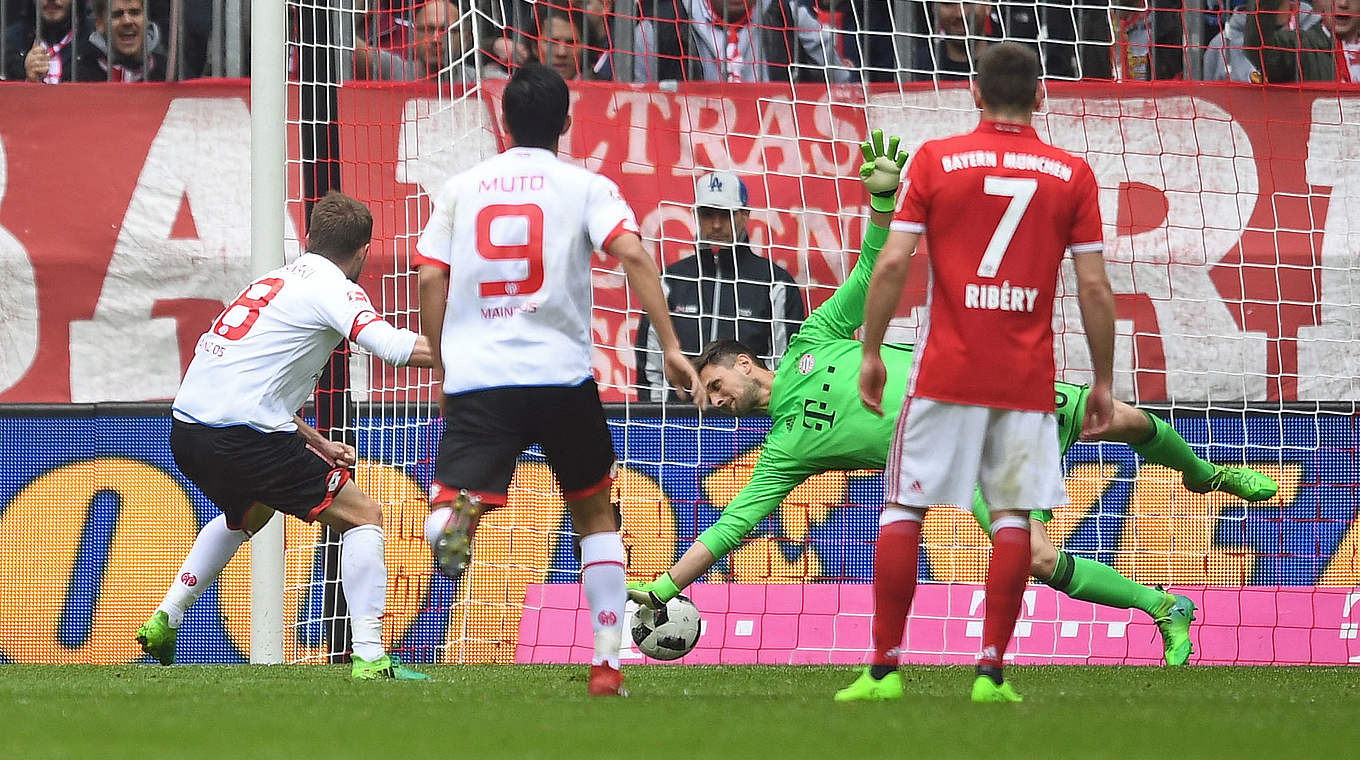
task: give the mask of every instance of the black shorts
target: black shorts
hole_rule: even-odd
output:
[[[436,462],[435,480],[438,487],[431,500],[433,504],[452,500],[459,490],[467,490],[490,506],[504,506],[515,466],[522,451],[538,442],[568,502],[583,499],[612,484],[615,453],[595,381],[590,379],[575,387],[533,386],[487,389],[445,397],[444,429]]]
[[[212,427],[174,419],[169,443],[177,466],[223,513],[231,529],[240,529],[251,506],[259,502],[277,511],[311,522],[330,505],[349,477],[347,469],[334,466],[309,447],[297,432],[262,433],[247,426]]]

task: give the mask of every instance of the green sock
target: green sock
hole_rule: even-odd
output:
[[[1144,411],[1153,428],[1153,434],[1147,441],[1137,444],[1129,444],[1131,448],[1147,461],[1165,466],[1184,473],[1190,482],[1199,483],[1209,479],[1216,470],[1214,465],[1196,455],[1184,439],[1166,422],[1159,417]]]
[[[1100,605],[1123,609],[1137,608],[1154,617],[1160,612],[1168,597],[1167,593],[1137,583],[1122,576],[1112,568],[1099,562],[1073,556],[1065,552],[1060,552],[1054,575],[1047,584],[1072,598]]]
[[[979,487],[975,487],[973,503],[972,509],[972,513],[983,532],[990,536],[990,527],[991,523],[989,506],[982,495]]]

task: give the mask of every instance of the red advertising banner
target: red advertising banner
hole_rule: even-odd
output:
[[[1042,137],[1088,158],[1100,182],[1110,273],[1119,301],[1118,394],[1133,401],[1360,399],[1360,283],[1352,274],[1360,265],[1345,207],[1360,197],[1360,100],[1335,92],[1228,85],[1067,85],[1051,85],[1046,112],[1035,120]],[[5,87],[0,132],[0,403],[165,399],[173,395],[198,333],[249,278],[249,127],[246,83]],[[753,244],[803,284],[809,308],[817,306],[848,273],[857,250],[864,203],[857,181],[858,143],[870,125],[904,135],[909,145],[970,128],[977,118],[966,89],[800,89],[772,85],[693,85],[674,91],[585,82],[574,88],[574,125],[563,141],[563,154],[618,181],[663,264],[686,255],[693,237],[693,180],[709,168],[730,169],[743,176],[751,192]],[[346,86],[340,94],[342,188],[373,206],[379,252],[364,280],[375,300],[398,312],[412,304],[405,267],[432,193],[444,179],[505,145],[495,117],[500,85],[488,82],[479,99],[451,101],[404,86]],[[600,255],[594,264],[596,371],[611,400],[629,398],[637,314],[612,263]],[[1066,293],[1057,311],[1059,364],[1068,380],[1082,381],[1086,361],[1074,298]],[[914,315],[905,310],[893,338],[910,340]],[[913,302],[920,303],[922,267],[917,267]],[[300,214],[295,208],[288,229],[295,238]]]

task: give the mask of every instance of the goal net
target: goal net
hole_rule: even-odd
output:
[[[971,129],[979,118],[965,80],[986,44],[1006,38],[1040,48],[1048,97],[1034,122],[1040,137],[1087,159],[1098,178],[1109,274],[1117,296],[1116,396],[1167,418],[1200,455],[1217,464],[1252,467],[1280,483],[1276,497],[1253,505],[1222,493],[1191,494],[1175,473],[1114,444],[1077,443],[1065,458],[1070,503],[1047,528],[1063,550],[1107,564],[1140,584],[1164,585],[1197,601],[1196,663],[1342,663],[1360,658],[1360,542],[1355,416],[1360,370],[1360,266],[1346,208],[1360,197],[1360,102],[1347,84],[1263,85],[1240,45],[1241,14],[1091,3],[969,4],[806,0],[463,0],[459,2],[290,0],[292,89],[302,106],[289,122],[295,208],[336,187],[368,203],[376,218],[373,254],[363,283],[391,322],[416,329],[415,244],[441,182],[508,146],[498,110],[507,70],[536,58],[569,74],[574,105],[561,156],[618,182],[672,291],[703,294],[675,314],[690,343],[741,333],[778,361],[802,317],[827,299],[854,266],[868,209],[856,176],[865,131],[880,127],[914,151],[923,141]],[[569,519],[549,467],[535,448],[524,453],[506,507],[487,514],[478,532],[472,564],[459,587],[434,573],[421,531],[440,430],[429,372],[393,369],[353,352],[318,396],[334,434],[349,436],[359,448],[358,483],[385,508],[389,586],[385,637],[405,660],[421,662],[567,662],[590,656],[591,640]],[[884,493],[880,473],[854,470],[812,476],[689,592],[705,615],[705,635],[687,663],[861,663],[869,648],[873,544]],[[650,346],[619,267],[598,253],[592,262],[594,366],[621,461],[613,495],[621,512],[631,580],[647,580],[668,568],[747,483],[770,420],[698,414],[646,381]],[[968,513],[939,507],[926,518],[921,579],[903,655],[914,662],[970,662],[978,647],[988,540]],[[1162,657],[1156,631],[1146,613],[1079,602],[1035,582],[1028,589],[1012,649],[1021,662],[1155,663]],[[317,527],[287,524],[285,651],[288,661],[325,661],[343,652],[335,554]],[[697,276],[683,262],[696,251],[695,180],[713,170],[735,173],[749,191],[747,233],[759,271]],[[1054,315],[1060,379],[1084,383],[1090,368],[1069,267]],[[911,342],[925,294],[924,267],[917,265],[889,340]],[[1240,83],[1202,83],[1220,69]]]

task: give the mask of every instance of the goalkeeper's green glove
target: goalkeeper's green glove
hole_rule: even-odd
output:
[[[627,589],[629,599],[640,605],[653,609],[659,609],[663,607],[672,599],[679,594],[680,590],[671,578],[667,572],[650,582],[628,582]]]
[[[871,196],[871,206],[876,212],[891,213],[896,209],[896,196],[901,184],[902,170],[908,159],[908,152],[898,150],[901,138],[893,135],[884,149],[884,135],[882,129],[873,129],[870,138],[861,144],[861,150],[866,160],[860,170],[861,179]]]

